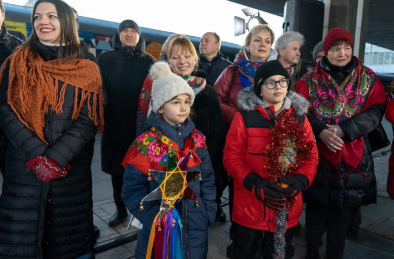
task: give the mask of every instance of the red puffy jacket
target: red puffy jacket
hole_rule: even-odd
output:
[[[228,66],[222,73],[217,80],[213,88],[216,91],[223,116],[227,127],[229,127],[235,115],[239,110],[237,106],[237,97],[239,92],[242,88],[236,63],[241,60],[246,59],[241,49],[234,61],[235,65]]]
[[[244,116],[250,119],[250,116],[259,116],[257,120],[259,125],[261,125],[261,114],[256,115],[256,111],[248,109],[249,111],[236,114],[234,118],[227,136],[226,145],[224,149],[224,164],[226,169],[234,180],[234,201],[232,219],[239,224],[246,227],[273,232],[276,226],[275,217],[277,212],[266,207],[265,210],[266,214],[264,218],[264,210],[263,203],[254,196],[254,192],[248,191],[243,184],[245,178],[249,173],[254,172],[264,179],[268,179],[268,174],[265,167],[267,158],[265,154],[265,149],[270,140],[270,127],[245,126]],[[293,105],[304,106],[304,113],[308,108],[308,102],[297,94],[293,93],[291,94],[303,99],[304,103],[293,101],[290,107],[282,111],[279,115],[296,110],[297,114],[305,119],[303,125],[306,132],[307,140],[314,142],[310,159],[305,161],[297,170],[296,174],[302,174],[306,176],[311,184],[316,173],[318,161],[318,154],[311,126],[305,114],[301,115]],[[299,217],[302,212],[302,194],[300,193],[296,198],[294,206],[289,210],[288,219],[288,228],[294,227],[298,222]],[[270,120],[268,113],[264,109],[261,113],[269,124]],[[240,95],[239,99],[243,96]],[[241,109],[246,107],[240,107]]]

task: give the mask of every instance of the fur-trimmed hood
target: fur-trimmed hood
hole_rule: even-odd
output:
[[[254,91],[253,86],[245,88],[238,93],[237,104],[239,109],[245,111],[250,111],[254,110],[257,105],[262,106],[260,107],[266,108],[267,106],[262,99],[257,96]],[[307,114],[310,104],[305,98],[295,92],[290,90],[284,100],[284,103],[281,109],[276,113],[279,114],[282,110],[294,107],[295,111],[298,115],[302,115]]]

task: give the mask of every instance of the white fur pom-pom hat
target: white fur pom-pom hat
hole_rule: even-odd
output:
[[[169,66],[166,62],[157,62],[151,67],[150,72],[150,76],[152,80],[152,95],[151,93],[152,108],[153,112],[157,113],[160,108],[166,103],[174,98],[179,95],[186,94],[190,96],[190,104],[192,105],[194,101],[195,97],[194,93],[192,89],[184,79],[179,76],[174,74],[171,70]]]

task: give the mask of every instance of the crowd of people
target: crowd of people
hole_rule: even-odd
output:
[[[4,179],[0,199],[0,258],[54,258],[87,259],[95,257],[93,249],[96,239],[93,212],[91,167],[96,132],[102,131],[101,148],[101,169],[111,176],[116,211],[109,220],[109,226],[115,227],[126,219],[130,211],[135,225],[140,228],[135,253],[136,258],[206,258],[208,253],[208,227],[216,222],[226,222],[227,216],[220,206],[223,192],[228,185],[231,228],[226,254],[230,259],[279,258],[293,258],[292,239],[305,203],[305,231],[307,246],[306,259],[320,259],[323,234],[327,232],[326,259],[343,259],[348,229],[357,228],[361,218],[360,207],[376,202],[377,190],[369,133],[378,127],[384,115],[393,124],[394,86],[384,87],[373,71],[364,65],[353,53],[354,41],[350,32],[341,28],[332,28],[312,51],[314,64],[303,67],[301,52],[305,39],[299,32],[286,32],[277,39],[269,25],[256,25],[247,34],[243,45],[233,62],[224,58],[220,51],[221,41],[218,33],[208,32],[202,35],[198,51],[186,35],[172,34],[162,46],[160,61],[156,61],[145,49],[145,40],[137,23],[131,19],[122,21],[113,40],[113,50],[101,54],[97,60],[79,38],[77,12],[62,0],[38,0],[32,10],[32,33],[24,43],[10,35],[3,24],[5,11],[0,0],[0,83],[0,168]],[[394,159],[391,153],[387,191],[394,198]]]

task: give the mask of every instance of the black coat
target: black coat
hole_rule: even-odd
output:
[[[107,173],[117,175],[123,175],[124,169],[121,165],[123,158],[132,142],[136,137],[136,120],[138,101],[141,88],[151,66],[156,60],[144,51],[144,41],[142,37],[136,47],[122,47],[118,35],[114,36],[114,50],[101,54],[98,60],[102,75],[103,81],[103,88],[105,92],[106,99],[105,114],[105,128],[102,136],[101,149],[101,160],[102,170]]]
[[[4,63],[5,59],[9,57],[8,56],[12,54],[12,53],[22,42],[21,40],[9,34],[4,25],[3,25],[1,29],[0,40],[0,66]]]
[[[204,57],[200,55],[199,68],[199,69],[204,70],[208,77],[206,78],[207,82],[208,85],[213,86],[215,83],[220,74],[224,71],[224,69],[231,65],[232,65],[232,63],[224,58],[220,52],[218,52],[217,56],[210,61],[208,60]]]
[[[57,114],[50,108],[45,116],[44,137],[48,142],[48,146],[32,131],[26,128],[20,121],[7,102],[8,78],[8,66],[1,85],[0,98],[0,124],[10,141],[8,147],[5,173],[0,202],[0,258],[67,258],[74,259],[91,251],[95,243],[95,237],[93,230],[92,176],[90,167],[92,156],[91,143],[97,128],[89,117],[87,103],[83,107],[77,120],[72,120],[75,91],[73,86],[68,85],[65,91],[63,109],[63,113]],[[72,168],[66,177],[45,183],[41,182],[31,170],[27,170],[26,165],[27,161],[39,155],[45,155],[55,160],[62,167],[68,162]],[[57,57],[57,47],[47,47],[39,43],[39,54],[46,60],[51,60]],[[63,84],[59,81],[59,90]]]
[[[320,204],[333,207],[339,209],[343,209],[351,207],[358,207],[362,205],[367,205],[372,203],[376,203],[377,188],[376,183],[376,179],[374,171],[374,163],[371,148],[367,137],[367,133],[373,130],[381,120],[385,109],[385,104],[373,105],[363,112],[358,114],[349,120],[340,124],[341,127],[347,136],[345,141],[351,141],[364,136],[364,153],[358,171],[353,170],[349,170],[343,162],[340,163],[337,169],[331,166],[329,162],[324,157],[320,156],[317,173],[311,186],[304,192],[305,200],[308,204]],[[311,119],[311,115],[307,117]],[[312,127],[315,124],[311,123]],[[346,176],[341,178],[341,175]]]
[[[225,144],[226,134],[223,118],[218,100],[217,94],[216,93],[211,86],[207,85],[203,90],[196,94],[194,103],[192,107],[192,113],[191,117],[196,129],[202,132],[206,137],[206,142],[211,159],[213,168],[214,168],[216,180],[216,184],[219,194],[227,185],[228,175],[223,166],[223,149]]]
[[[12,53],[16,48],[18,46],[22,43],[22,41],[16,38],[7,32],[7,31],[4,25],[3,25],[1,29],[0,40],[0,67],[4,62]],[[8,140],[3,130],[0,127],[0,168],[3,173],[5,169],[6,150],[8,142]]]

